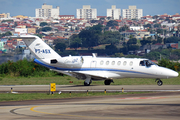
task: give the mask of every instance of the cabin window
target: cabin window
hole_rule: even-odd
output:
[[[109,61],[106,61],[106,65],[109,65]]]
[[[140,66],[145,66],[144,61],[140,61],[140,65],[139,63]]]
[[[133,65],[133,61],[132,60],[129,64],[131,67]]]
[[[124,67],[127,63],[127,61],[124,61],[123,63]]]
[[[110,64],[114,65],[115,63],[115,61],[111,61],[113,62]]]
[[[100,61],[100,65],[103,65],[104,61],[102,61],[104,60]]]
[[[140,61],[140,64],[138,65],[142,66],[151,67],[149,66],[154,65],[158,66],[156,64],[149,60],[144,60]]]
[[[121,61],[119,61],[118,60],[117,65],[120,65],[121,63]]]

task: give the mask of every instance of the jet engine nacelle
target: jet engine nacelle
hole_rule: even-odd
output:
[[[79,67],[77,68],[81,67],[84,62],[84,61],[83,57],[69,57],[65,59],[64,64],[68,67],[74,68]]]
[[[83,57],[73,57],[69,56],[71,57],[65,57],[62,59],[63,58],[57,59],[52,59],[50,60],[50,64],[55,64],[59,63],[63,64],[67,67],[73,68],[77,67],[81,67],[84,62],[84,61]]]

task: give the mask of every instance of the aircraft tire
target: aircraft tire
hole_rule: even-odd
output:
[[[106,85],[110,85],[112,80],[105,80],[104,83]]]
[[[90,82],[89,84],[84,81],[84,86],[90,86]]]
[[[163,85],[163,82],[160,80],[158,80],[157,85],[159,86]]]

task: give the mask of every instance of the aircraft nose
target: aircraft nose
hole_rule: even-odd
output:
[[[180,74],[179,73],[174,71],[173,76],[176,77]]]
[[[176,77],[180,74],[178,72],[174,71],[170,70],[172,71],[169,71],[169,75],[167,76],[172,77]]]

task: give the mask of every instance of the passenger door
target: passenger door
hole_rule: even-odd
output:
[[[96,69],[96,66],[97,62],[93,60],[94,61],[91,61],[90,69],[91,68],[92,69]]]

